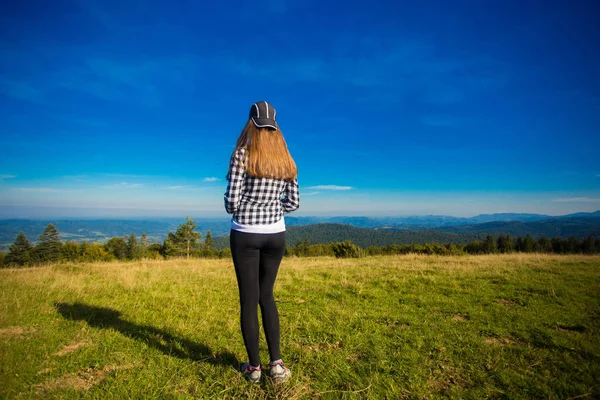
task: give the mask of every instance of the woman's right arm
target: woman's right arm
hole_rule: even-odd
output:
[[[241,197],[245,189],[245,169],[243,157],[243,148],[242,150],[236,151],[231,161],[227,178],[229,182],[224,197],[225,208],[227,213],[233,214],[237,211]]]

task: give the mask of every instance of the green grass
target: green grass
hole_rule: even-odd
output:
[[[37,268],[0,270],[0,398],[116,398],[186,399],[191,398],[278,398],[282,399],[345,398],[545,398],[600,398],[600,257],[535,255],[443,257],[409,255],[345,260],[329,258],[284,259],[275,291],[280,313],[283,357],[294,373],[290,382],[275,387],[268,381],[255,386],[245,382],[235,368],[246,358],[240,332],[237,288],[231,260],[182,260],[49,266]],[[263,336],[261,343],[263,361],[269,361]]]

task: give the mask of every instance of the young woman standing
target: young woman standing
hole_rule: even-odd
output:
[[[249,361],[242,365],[242,372],[247,379],[255,383],[261,379],[262,369],[259,353],[259,337],[258,308],[260,304],[263,326],[270,355],[269,376],[279,383],[291,377],[291,372],[283,363],[280,352],[280,331],[278,310],[272,293],[279,266],[285,250],[285,225],[283,215],[299,208],[299,194],[297,178],[297,168],[276,121],[276,112],[272,104],[262,101],[251,105],[249,118],[237,141],[236,147],[231,157],[227,177],[228,185],[224,198],[226,211],[233,216],[230,237],[230,244],[238,285],[241,310],[241,330]]]

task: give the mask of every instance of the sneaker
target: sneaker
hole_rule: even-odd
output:
[[[252,383],[257,383],[260,381],[262,373],[262,369],[259,365],[259,367],[253,367],[249,362],[245,362],[241,367],[241,371],[245,378],[251,382]]]
[[[272,379],[277,383],[283,382],[287,380],[291,377],[291,371],[284,365],[283,361],[279,360],[269,364],[270,368],[270,372],[269,374]]]

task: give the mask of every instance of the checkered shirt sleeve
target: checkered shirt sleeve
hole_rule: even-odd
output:
[[[235,214],[239,207],[240,199],[245,189],[245,178],[246,176],[243,155],[244,157],[244,149],[235,152],[230,164],[227,179],[229,182],[224,198],[226,212],[230,214]]]
[[[281,201],[284,212],[287,213],[293,212],[299,208],[300,200],[298,182],[296,178],[291,181],[286,182],[285,189]]]
[[[289,213],[299,208],[299,191],[297,179],[287,180],[268,178],[260,178],[251,176],[246,173],[244,161],[245,149],[239,149],[234,155],[227,175],[229,182],[224,198],[226,211],[234,217],[238,223],[250,225],[272,224],[280,220],[284,213]]]

